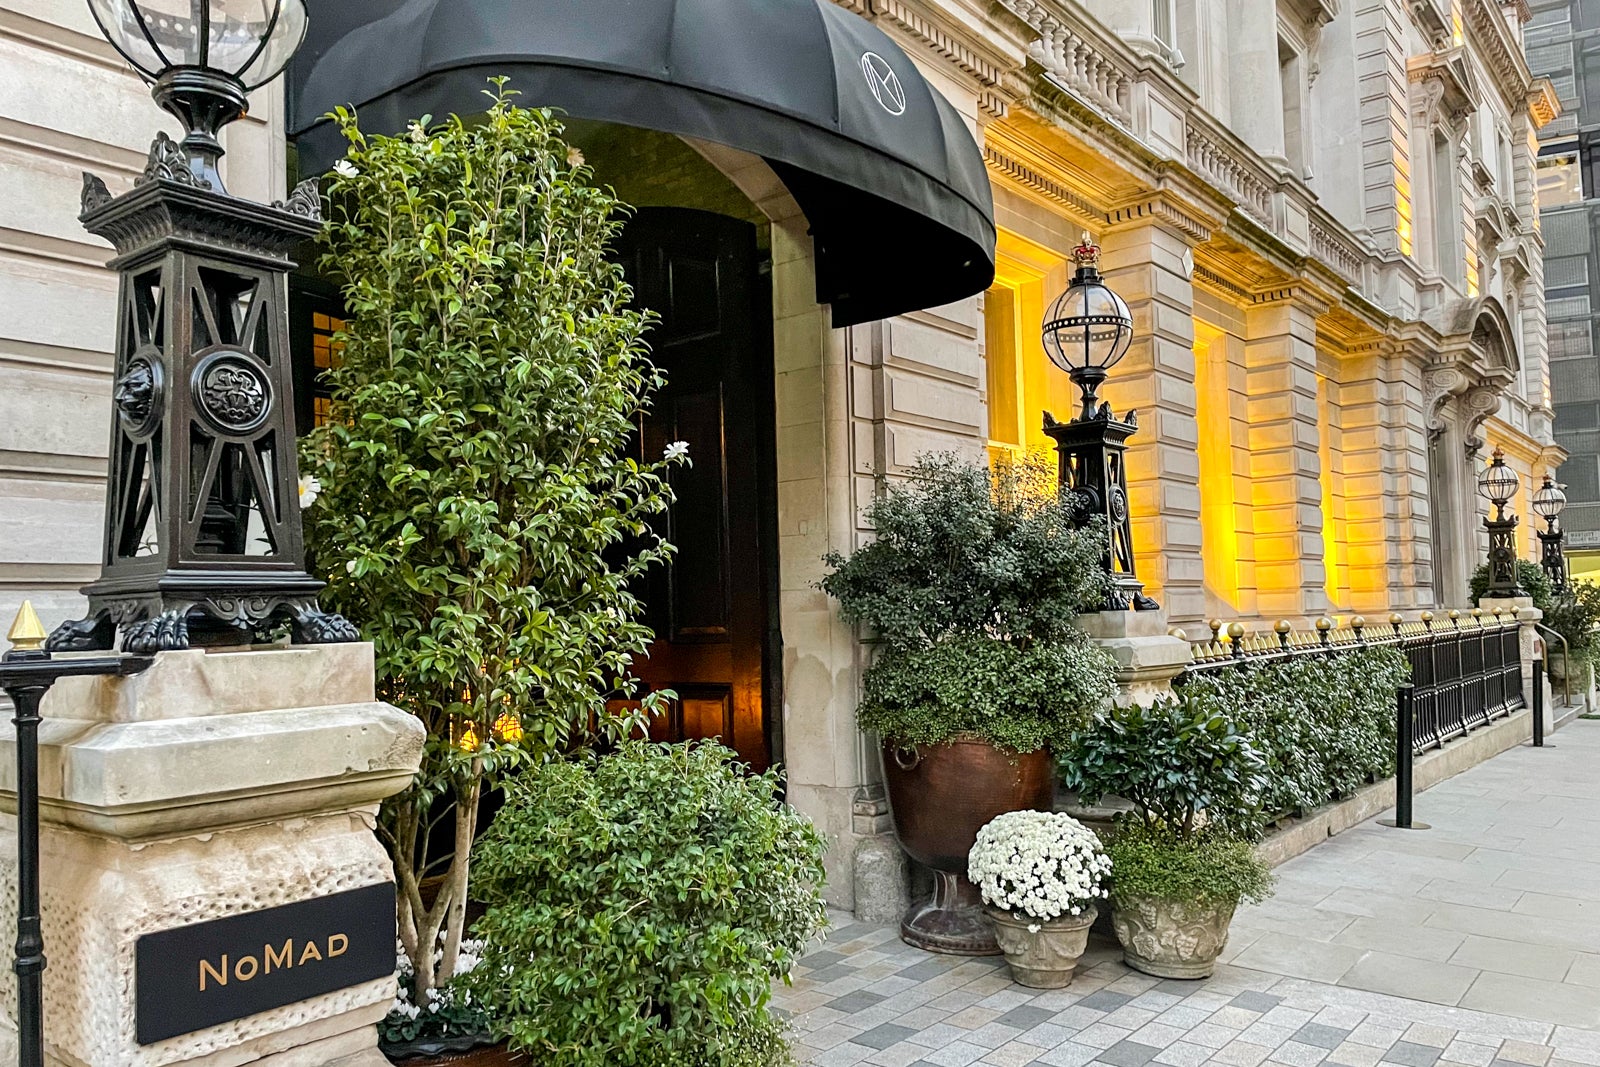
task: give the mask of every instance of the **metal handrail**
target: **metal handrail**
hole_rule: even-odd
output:
[[[1564,702],[1563,707],[1572,707],[1570,684],[1570,645],[1566,638],[1557,631],[1540,622],[1535,624],[1537,630],[1548,637],[1553,637],[1560,641],[1562,647],[1563,663],[1563,672],[1562,687]]]

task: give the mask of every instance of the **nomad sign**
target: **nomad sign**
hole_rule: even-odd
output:
[[[395,964],[395,892],[392,884],[380,884],[287,905],[144,935],[136,944],[136,1026],[138,1043],[145,1045],[394,974]]]

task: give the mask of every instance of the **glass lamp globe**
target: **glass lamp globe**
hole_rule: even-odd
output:
[[[1505,506],[1514,497],[1519,485],[1519,480],[1515,472],[1504,463],[1504,453],[1498,446],[1493,453],[1491,461],[1480,472],[1478,478],[1479,493],[1496,506],[1503,519]]]
[[[1042,329],[1043,344],[1052,362],[1071,376],[1084,392],[1085,418],[1092,414],[1096,387],[1107,378],[1106,371],[1124,356],[1132,340],[1132,316],[1125,301],[1105,284],[1098,269],[1100,249],[1084,234],[1082,244],[1072,252],[1076,270],[1070,286],[1050,305]]]
[[[1541,487],[1533,493],[1532,506],[1535,513],[1548,521],[1554,521],[1566,506],[1566,498],[1561,485],[1555,482],[1551,474],[1545,473]]]
[[[275,78],[302,44],[307,28],[306,0],[88,0],[90,10],[108,41],[151,86],[155,102],[181,120],[187,133],[184,142],[194,176],[221,190],[214,163],[223,154],[215,134],[246,111],[245,93]]]

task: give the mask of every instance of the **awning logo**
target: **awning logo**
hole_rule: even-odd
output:
[[[906,93],[898,77],[888,62],[875,52],[868,51],[862,55],[861,64],[869,88],[877,102],[891,115],[898,116],[905,112],[907,104]]]

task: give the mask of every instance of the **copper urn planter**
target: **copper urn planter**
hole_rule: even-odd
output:
[[[1047,750],[1020,755],[977,739],[963,738],[939,745],[903,746],[885,742],[882,750],[884,775],[894,824],[900,844],[912,859],[932,870],[935,881],[931,899],[914,903],[901,920],[901,938],[909,944],[928,951],[961,955],[997,955],[1001,952],[976,887],[966,877],[968,855],[982,826],[999,814],[1019,810],[1051,810],[1054,798],[1053,762]]]

